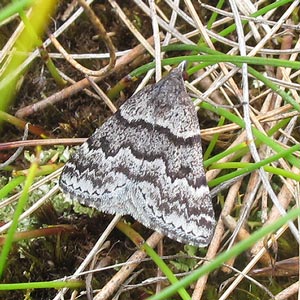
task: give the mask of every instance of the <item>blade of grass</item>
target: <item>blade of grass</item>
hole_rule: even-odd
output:
[[[214,134],[213,137],[210,142],[203,156],[203,159],[205,160],[209,159],[208,158],[211,154],[218,140],[219,136],[219,134]],[[221,116],[220,120],[219,121],[217,127],[218,125],[218,127],[223,125],[225,121],[225,118]]]
[[[211,165],[210,169],[247,169],[247,170],[253,166],[253,163],[243,162],[226,162],[224,163],[218,163]],[[262,166],[267,172],[278,175],[298,181],[300,181],[300,175],[293,172],[267,165]]]
[[[79,288],[84,286],[84,282],[80,280],[72,280],[70,281],[52,281],[38,282],[18,283],[4,284],[0,284],[0,289],[1,291],[29,289],[42,289],[53,288],[57,289],[64,288],[70,288],[74,289]]]
[[[0,14],[0,22],[1,22],[22,10],[30,6],[35,0],[24,0],[9,4],[7,6],[1,9]]]
[[[213,12],[210,18],[207,23],[206,27],[209,29],[211,29],[212,25],[216,20],[218,16],[218,13],[214,12]],[[216,6],[216,8],[221,9],[221,8],[225,2],[225,0],[219,0]]]
[[[0,189],[0,200],[7,196],[10,192],[12,192],[14,188],[23,182],[25,182],[24,181],[26,177],[24,176],[20,176],[15,178],[14,178],[11,180],[4,186]]]
[[[151,259],[153,260],[163,273],[168,279],[169,280],[171,284],[175,284],[179,281],[178,280],[171,270],[167,265],[155,251],[146,243],[145,242],[142,246],[142,247],[146,252]],[[187,300],[192,298],[190,296],[184,288],[180,288],[178,291],[179,295],[180,293],[181,298]]]
[[[15,43],[15,50],[10,60],[0,78],[0,95],[1,93],[0,110],[2,111],[6,111],[13,99],[17,91],[16,87],[20,77],[23,74],[15,74],[15,70],[17,70],[19,65],[26,59],[26,55],[20,55],[17,53],[29,53],[36,45],[36,39],[31,39],[31,34],[26,25],[18,38]],[[57,3],[57,0],[51,0],[45,1],[41,0],[37,0],[33,2],[31,13],[28,19],[37,36],[41,36],[43,33],[52,13],[53,13]]]
[[[201,52],[205,51],[211,55],[201,55],[179,56],[165,59],[162,61],[163,65],[174,65],[179,63],[185,60],[189,62],[206,62],[212,64],[224,62],[232,63],[236,65],[244,63],[251,65],[258,65],[265,66],[265,65],[277,67],[285,67],[293,69],[300,69],[300,62],[296,61],[292,61],[280,59],[258,57],[240,56],[229,55],[213,50],[209,49],[205,47],[201,47],[194,45],[174,45],[170,46],[167,46],[162,49],[165,51],[175,50],[178,51],[180,50],[185,51],[197,51]],[[150,70],[154,68],[155,64],[151,62],[140,67],[131,72],[130,76],[134,77],[139,76]],[[197,67],[193,68],[193,73],[200,69],[198,65]],[[191,74],[191,68],[188,73]]]
[[[239,151],[243,149],[247,149],[248,147],[247,143],[245,142],[243,142],[220,153],[214,156],[209,159],[208,159],[203,163],[205,168],[209,167],[212,164],[231,154]]]

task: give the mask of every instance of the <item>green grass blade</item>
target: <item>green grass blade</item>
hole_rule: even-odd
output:
[[[15,14],[24,9],[30,6],[35,0],[24,0],[13,3],[12,3],[1,9],[0,14],[0,22],[1,22]]]
[[[19,176],[15,178],[14,178],[11,180],[4,186],[0,189],[0,200],[7,196],[10,192],[12,192],[14,188],[23,182],[24,182],[25,178],[25,176]]]
[[[163,273],[164,274],[165,274],[168,279],[172,284],[176,284],[178,281],[178,280],[170,269],[166,264],[152,248],[145,243],[142,247],[145,250],[149,257],[153,260]],[[180,288],[178,291],[182,299],[187,300],[191,299],[190,295],[187,292],[184,288]]]
[[[64,288],[69,288],[74,289],[79,288],[84,286],[83,282],[79,280],[72,280],[70,281],[52,281],[38,282],[18,283],[4,284],[0,284],[0,291],[23,290],[21,289],[42,289],[53,288],[57,289]]]

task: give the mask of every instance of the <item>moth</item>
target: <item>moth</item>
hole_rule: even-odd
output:
[[[130,215],[145,226],[155,230],[177,241],[201,247],[206,246],[211,240],[215,225],[215,219],[209,190],[204,171],[199,123],[194,105],[185,88],[183,76],[184,64],[181,64],[157,83],[147,86],[127,100],[114,115],[109,118],[78,150],[65,165],[60,178],[59,184],[63,192],[78,200],[82,204],[110,214]]]

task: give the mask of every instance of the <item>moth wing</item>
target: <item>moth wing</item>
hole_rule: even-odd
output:
[[[114,115],[87,140],[65,166],[60,179],[60,187],[73,198],[77,198],[81,203],[111,214],[129,214],[146,226],[156,230],[178,241],[201,246],[207,245],[211,238],[214,226],[214,215],[202,164],[200,131],[196,113],[190,98],[185,91],[181,73],[172,71],[169,75],[153,86],[148,86],[139,93],[127,100]]]

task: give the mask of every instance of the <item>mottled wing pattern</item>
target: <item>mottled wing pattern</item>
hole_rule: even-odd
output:
[[[181,71],[178,67],[156,84],[148,86],[127,100],[114,115],[85,142],[65,166],[60,179],[60,185],[64,192],[77,199],[83,204],[111,214],[130,215],[147,227],[154,229],[178,241],[199,246],[205,246],[210,242],[214,229],[215,222],[213,209],[203,167],[200,132],[196,111],[185,89]]]

